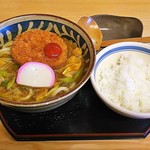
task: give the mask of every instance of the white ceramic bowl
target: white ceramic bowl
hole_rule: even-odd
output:
[[[57,96],[54,98],[48,98],[41,102],[32,102],[34,103],[9,101],[8,100],[0,99],[0,103],[9,107],[16,109],[20,111],[31,112],[38,112],[53,109],[62,105],[71,99],[78,91],[87,81],[89,78],[94,65],[95,59],[95,52],[93,44],[90,38],[86,32],[79,26],[71,21],[68,20],[64,18],[57,16],[45,14],[26,14],[28,15],[23,15],[14,17],[4,21],[0,22],[0,47],[1,47],[6,43],[9,41],[13,40],[16,36],[25,31],[31,29],[35,29],[37,28],[43,30],[47,30],[53,32],[62,37],[64,37],[75,42],[76,42],[77,46],[82,48],[84,54],[85,51],[85,56],[83,57],[89,60],[85,65],[86,69],[85,73],[76,86],[71,90],[67,93],[61,96]]]
[[[130,110],[117,104],[110,99],[112,98],[108,98],[101,90],[100,92],[100,88],[98,84],[99,81],[97,80],[98,72],[99,72],[98,70],[103,67],[104,68],[106,68],[111,65],[109,64],[116,63],[116,61],[122,54],[126,54],[128,55],[133,54],[136,56],[141,58],[144,59],[144,63],[146,62],[150,64],[150,45],[136,42],[123,42],[115,44],[114,44],[105,48],[97,54],[96,59],[96,61],[94,69],[91,75],[91,81],[94,88],[97,94],[104,103],[110,108],[116,112],[124,116],[132,118],[136,118],[141,119],[150,118],[150,112],[141,112]],[[108,89],[109,88],[106,88],[106,92]],[[149,106],[148,105],[150,111],[150,104]],[[115,84],[114,86],[116,86]],[[107,87],[106,85],[105,87]]]

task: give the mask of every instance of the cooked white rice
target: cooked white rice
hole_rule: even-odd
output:
[[[99,88],[103,95],[114,102],[121,106],[133,111],[138,112],[150,112],[150,63],[148,63],[143,59],[138,57],[134,55],[121,55],[118,60],[117,63],[113,64],[106,68],[100,67],[99,68],[97,75],[97,83],[99,86]]]

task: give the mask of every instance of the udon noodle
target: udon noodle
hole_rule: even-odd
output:
[[[16,63],[13,59],[11,55],[10,49],[13,42],[14,41],[11,41],[7,43],[1,48],[0,53],[0,98],[12,101],[25,102],[29,102],[42,101],[47,97],[53,97],[64,94],[66,92],[68,92],[75,87],[84,72],[84,60],[81,49],[77,47],[76,43],[66,39],[64,39],[68,49],[68,56],[69,56],[67,61],[63,67],[54,70],[56,77],[56,81],[53,87],[49,88],[35,88],[16,84],[16,78],[17,72],[20,66],[20,65]]]

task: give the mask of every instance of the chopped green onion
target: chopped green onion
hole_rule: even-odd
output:
[[[3,77],[8,77],[9,75],[9,73],[8,72],[4,70],[0,70],[0,75]]]
[[[64,78],[58,78],[58,80],[66,83],[74,82],[74,78],[66,77]]]
[[[81,77],[83,73],[83,68],[84,67],[80,68],[74,76],[75,81],[76,79]]]
[[[14,77],[10,80],[6,80],[2,81],[0,85],[8,89],[10,89],[13,85],[15,82],[15,77]]]
[[[1,86],[6,87],[7,87],[7,85],[9,81],[10,80],[5,80],[1,82]]]
[[[15,77],[14,77],[8,82],[7,87],[7,89],[9,89],[14,85],[15,81]]]
[[[68,77],[62,78],[58,78],[58,80],[66,83],[75,82],[75,80],[76,80],[81,77],[81,76],[83,73],[83,67],[79,69],[76,73],[73,78]]]

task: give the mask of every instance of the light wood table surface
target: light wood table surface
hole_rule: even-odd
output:
[[[127,16],[136,17],[140,19],[143,23],[144,27],[143,36],[150,36],[150,0],[73,0],[75,1],[67,0],[0,0],[0,21],[4,20],[17,15],[35,13],[43,13],[56,15],[64,17],[71,20],[75,22],[82,16],[88,16],[98,14],[109,14],[123,16]],[[150,135],[143,139],[138,139],[116,140],[101,140],[67,141],[43,141],[21,142],[15,141],[8,133],[0,121],[0,150],[58,150],[89,150],[129,150],[150,150]]]

